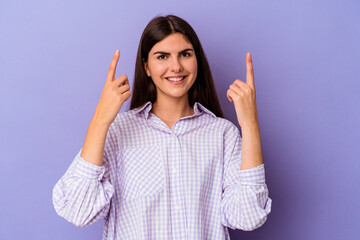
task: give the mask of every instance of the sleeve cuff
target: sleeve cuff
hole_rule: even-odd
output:
[[[75,161],[74,172],[76,176],[92,179],[96,179],[101,180],[105,172],[105,167],[103,166],[98,166],[94,164],[87,161],[80,156],[81,152],[81,150],[76,157]]]
[[[265,184],[265,171],[264,164],[262,164],[258,166],[250,169],[242,170],[238,170],[237,173],[237,177],[240,183],[244,185],[260,185]]]

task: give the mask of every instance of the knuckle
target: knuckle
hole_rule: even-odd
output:
[[[112,89],[112,85],[113,84],[110,83],[106,84],[104,88],[104,92],[110,92]]]
[[[128,91],[130,89],[128,85],[124,85],[123,87],[122,85],[123,92]]]
[[[116,90],[116,86],[115,82],[111,82],[113,83],[109,84],[109,88],[112,90]]]
[[[119,91],[118,93],[118,100],[123,100],[123,96],[124,98],[123,93],[122,95]]]

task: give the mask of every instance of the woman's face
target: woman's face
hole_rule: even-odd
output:
[[[144,65],[147,75],[151,77],[157,89],[157,99],[175,98],[179,99],[183,98],[187,99],[188,91],[195,81],[197,74],[197,61],[194,49],[191,43],[187,41],[183,34],[179,33],[173,33],[157,43],[153,47],[149,53],[148,60]]]

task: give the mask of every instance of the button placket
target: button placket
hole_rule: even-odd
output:
[[[185,212],[185,204],[183,201],[182,196],[181,185],[181,181],[180,177],[182,156],[181,151],[181,142],[177,134],[172,130],[170,138],[170,144],[174,150],[177,149],[176,154],[172,155],[171,165],[169,169],[170,175],[173,182],[171,191],[174,193],[172,201],[171,199],[172,209],[172,217],[173,217],[172,221],[174,229],[181,229],[180,231],[184,238],[186,230],[186,225],[183,220]]]
[[[177,174],[178,170],[178,168],[177,167],[173,167],[172,169],[172,173],[175,174]],[[175,133],[172,133],[172,138],[175,140],[177,140],[177,137]]]

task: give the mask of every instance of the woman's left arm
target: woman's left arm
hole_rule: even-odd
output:
[[[242,158],[240,169],[244,170],[253,168],[263,164],[262,152],[261,147],[260,131],[257,117],[256,98],[254,80],[254,74],[252,61],[251,54],[247,52],[246,57],[246,67],[247,71],[246,78],[246,83],[238,79],[233,82],[230,86],[227,92],[227,96],[230,102],[234,103],[235,108],[239,125],[240,125],[242,134]]]
[[[255,96],[254,78],[251,58],[250,54],[247,54],[247,79],[246,83],[236,79],[227,92],[228,99],[234,103],[238,121],[242,131],[242,138],[238,128],[234,125],[233,130],[227,131],[226,139],[227,143],[233,142],[233,144],[224,144],[224,164],[225,169],[223,183],[223,191],[221,204],[222,222],[223,225],[233,229],[241,229],[245,231],[251,231],[263,225],[271,211],[272,199],[268,197],[269,192],[265,180],[265,171],[262,156],[259,127],[257,119],[256,101]]]

